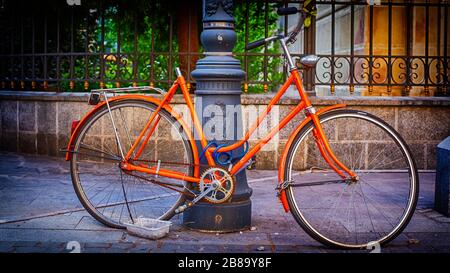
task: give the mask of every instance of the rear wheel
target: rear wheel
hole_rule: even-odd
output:
[[[352,110],[338,110],[321,115],[320,120],[331,147],[337,158],[358,175],[360,180],[355,183],[344,182],[329,166],[322,157],[313,136],[313,125],[312,121],[299,132],[288,152],[287,163],[284,171],[285,181],[292,181],[291,185],[285,190],[290,209],[295,219],[306,232],[318,241],[330,246],[351,249],[362,249],[372,245],[387,243],[401,233],[408,223],[414,212],[418,193],[418,176],[414,161],[406,144],[394,129],[378,118],[368,113]]]
[[[124,172],[119,166],[121,159],[119,142],[125,155],[128,151],[158,106],[150,102],[138,100],[120,100],[110,103],[112,120],[106,105],[93,114],[82,126],[74,144],[71,162],[71,172],[73,185],[79,199],[88,212],[95,218],[107,226],[118,228],[125,228],[124,224],[132,221],[141,216],[166,220],[173,218],[175,209],[185,201],[185,195],[173,190],[151,183],[146,179],[155,179],[154,175],[132,172]],[[157,117],[159,120],[158,125],[138,160],[133,163],[155,168],[159,167],[183,173],[187,176],[193,176],[193,164],[192,149],[186,135],[179,122],[169,113],[162,108]],[[182,181],[159,177],[155,180],[171,183],[184,193],[185,189]],[[120,142],[116,140],[112,119],[117,129]]]

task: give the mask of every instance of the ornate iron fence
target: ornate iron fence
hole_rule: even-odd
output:
[[[318,1],[319,11],[321,6],[326,5],[322,14],[318,16],[316,26],[320,25],[320,20],[331,20],[330,34],[331,44],[329,51],[322,49],[321,60],[316,71],[316,85],[328,87],[332,94],[339,87],[353,94],[356,88],[362,89],[365,94],[412,95],[447,95],[449,90],[448,27],[448,1],[395,1],[391,0],[368,6],[362,1],[345,2],[341,1]],[[342,48],[342,39],[337,39],[338,18],[350,21],[347,47]]]
[[[161,1],[103,1],[99,0],[81,1],[81,6],[70,6],[63,1],[57,4],[53,1],[41,1],[37,3],[20,0],[2,0],[0,10],[0,77],[1,89],[16,90],[40,90],[79,91],[108,86],[147,85],[169,85],[174,79],[173,66],[180,66],[187,76],[194,69],[196,60],[202,56],[198,38],[201,30],[201,1],[180,1],[175,4]],[[449,4],[447,0],[386,0],[369,6],[368,1],[315,1],[319,14],[312,22],[311,27],[304,30],[298,40],[291,48],[295,56],[314,53],[321,57],[316,69],[304,74],[307,90],[315,90],[318,94],[411,95],[429,95],[440,96],[449,94],[449,77],[450,65],[448,56]],[[296,20],[295,16],[280,18],[275,14],[275,6],[299,5],[302,1],[243,1],[235,1],[236,28],[239,36],[235,54],[242,62],[242,67],[247,73],[243,87],[243,91],[269,91],[276,88],[284,79],[285,69],[277,45],[267,46],[257,51],[244,51],[244,45],[254,39],[269,36],[278,31],[287,33]],[[191,85],[195,89],[195,82],[190,78]],[[185,16],[178,16],[181,11]]]

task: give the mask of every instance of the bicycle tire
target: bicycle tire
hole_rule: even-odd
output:
[[[408,197],[407,206],[399,221],[392,230],[382,237],[377,240],[362,243],[358,243],[358,226],[362,224],[357,225],[355,219],[355,229],[356,243],[349,244],[331,238],[333,232],[337,233],[338,227],[336,226],[334,230],[328,236],[323,234],[318,229],[322,228],[312,224],[314,221],[319,222],[317,215],[311,216],[308,220],[305,216],[307,211],[314,211],[312,204],[318,200],[318,197],[314,198],[308,206],[304,200],[303,211],[299,208],[300,198],[307,200],[308,196],[299,197],[295,197],[294,187],[290,186],[286,187],[286,195],[291,213],[296,221],[306,233],[319,242],[330,247],[342,249],[367,249],[376,244],[383,245],[391,241],[395,238],[405,229],[412,217],[417,203],[419,188],[419,182],[416,165],[408,146],[399,134],[388,124],[374,115],[365,112],[354,110],[336,110],[323,114],[319,118],[323,125],[330,121],[342,118],[361,119],[370,122],[391,136],[405,158],[404,158],[407,163],[410,187]],[[292,170],[294,165],[298,164],[298,160],[294,163],[295,155],[304,140],[303,148],[307,145],[305,140],[315,125],[311,121],[297,133],[292,144],[289,149],[284,173],[285,181],[292,180]],[[374,234],[376,229],[370,216],[370,212],[375,210],[366,203],[367,213],[374,229]],[[306,188],[315,186],[317,184],[305,183],[304,187],[300,184],[297,188]],[[360,185],[362,194],[364,194],[361,181]],[[359,221],[361,218],[353,217]],[[337,221],[328,219],[329,222]],[[385,221],[390,223],[387,217]],[[345,229],[349,230],[348,225]],[[372,172],[378,171],[374,169]],[[324,186],[319,183],[317,185]],[[364,202],[368,201],[364,198]],[[315,205],[318,207],[323,205]],[[352,208],[356,211],[358,209]]]

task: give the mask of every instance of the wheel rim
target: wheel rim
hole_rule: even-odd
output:
[[[105,107],[82,128],[79,137],[75,143],[71,169],[76,192],[85,208],[98,220],[111,227],[123,227],[127,223],[141,216],[166,220],[172,217],[174,209],[184,200],[184,196],[177,192],[151,183],[124,172],[119,167],[119,162],[108,159],[114,155],[121,157],[114,135],[108,111]],[[154,137],[150,138],[149,143],[143,151],[140,159],[146,159],[154,162],[139,162],[155,167],[157,160],[164,162],[176,162],[188,164],[192,164],[192,152],[184,134],[179,130],[172,130],[172,125],[179,129],[178,124],[165,112],[161,112],[161,118]],[[131,102],[124,102],[110,105],[118,131],[125,153],[132,144],[139,133],[144,127],[151,113],[155,110],[155,106],[147,103]],[[182,172],[188,175],[192,175],[192,166],[170,166],[160,163],[160,167]],[[96,148],[94,153],[101,153],[102,158],[92,156],[93,148]],[[137,173],[146,178],[154,178],[154,176]],[[170,181],[161,177],[157,180]],[[174,182],[183,185],[179,180]],[[86,150],[90,152],[86,156]],[[109,158],[105,160],[105,154]]]
[[[300,222],[307,232],[325,244],[347,248],[364,248],[369,244],[384,243],[396,236],[405,226],[410,218],[416,202],[417,187],[414,163],[408,150],[401,139],[394,133],[393,129],[377,119],[366,114],[357,112],[337,114],[324,117],[321,121],[330,143],[332,149],[341,160],[360,176],[361,180],[357,184],[331,183],[321,184],[325,181],[339,180],[332,170],[324,168],[325,161],[321,162],[315,157],[307,158],[316,149],[310,139],[312,127],[308,128],[301,136],[293,150],[293,155],[287,166],[287,179],[297,181],[301,186],[288,188],[287,193],[290,200],[291,209],[297,214]],[[352,140],[347,133],[354,133],[351,128],[344,127],[343,118],[364,121],[385,131],[385,136],[391,136],[391,144],[386,140],[376,141],[381,136],[373,135],[358,135]],[[355,158],[356,152],[356,145],[362,143],[359,156],[364,153],[364,160],[360,160],[361,164],[349,164],[351,157]],[[398,188],[392,188],[392,185],[380,184],[387,175],[399,186],[398,181],[402,181],[402,189],[400,194]],[[386,153],[390,154],[391,158],[396,154],[404,160],[403,168],[398,162],[386,162]],[[306,159],[301,163],[295,160],[299,151],[303,152]],[[316,164],[323,168],[322,173],[318,171],[305,171]],[[363,124],[359,124],[362,130],[374,129]],[[385,189],[397,189],[396,196]],[[349,140],[345,149],[343,140]],[[398,211],[399,204],[403,204],[401,212]],[[397,148],[397,153],[392,147],[393,142]],[[376,150],[376,145],[385,146]],[[317,183],[310,183],[311,179],[315,179]],[[303,163],[303,173],[299,171]],[[339,121],[343,124],[336,123],[331,121]],[[360,217],[366,213],[367,217]]]

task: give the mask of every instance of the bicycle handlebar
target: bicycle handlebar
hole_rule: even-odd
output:
[[[277,40],[282,39],[285,37],[282,35],[275,35],[277,36],[273,36],[266,38],[265,38],[252,42],[247,45],[246,46],[246,50],[254,49],[255,48],[264,45],[268,43]]]
[[[277,14],[280,15],[289,15],[294,14],[298,12],[299,12],[297,8],[295,7],[287,7],[285,8],[278,8],[277,10]]]
[[[264,37],[263,39],[257,40],[246,45],[245,49],[248,50],[250,50],[256,48],[265,44],[266,44],[266,40]]]
[[[301,29],[303,25],[303,12],[295,7],[288,7],[286,8],[278,8],[277,10],[277,14],[280,15],[291,15],[297,13],[301,13],[296,27],[295,28],[290,34],[289,32],[288,38],[285,43],[290,43],[296,40],[295,39],[295,38],[301,30]],[[254,41],[246,45],[245,49],[250,50],[261,46],[273,41],[286,38],[282,35],[278,35],[270,37]]]

